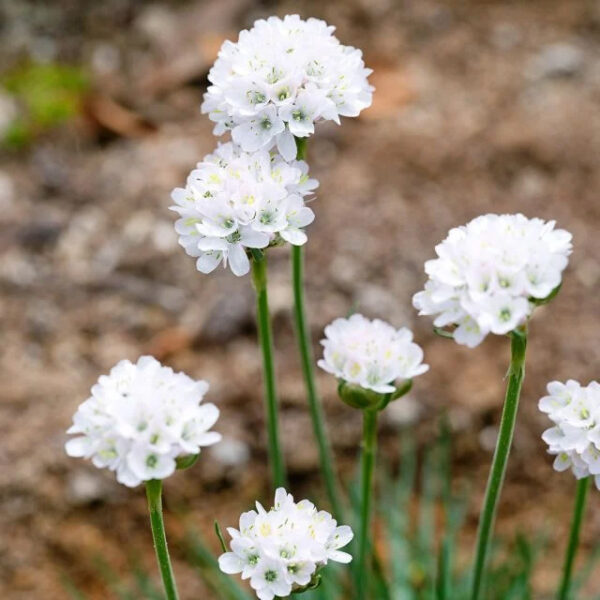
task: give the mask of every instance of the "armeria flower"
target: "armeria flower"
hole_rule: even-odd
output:
[[[292,495],[281,488],[276,490],[274,506],[267,512],[258,501],[255,510],[243,513],[240,518],[239,529],[227,528],[231,537],[230,550],[219,557],[219,567],[225,574],[241,574],[242,579],[248,579],[259,600],[271,600],[275,597],[285,597],[311,584],[318,571],[330,560],[343,563],[351,562],[352,557],[339,549],[351,542],[353,534],[349,526],[339,526],[330,514],[324,511],[318,511],[312,503],[306,500],[295,503]]]
[[[539,409],[548,415],[555,425],[544,432],[542,437],[549,447],[548,452],[556,457],[553,465],[555,470],[562,471],[570,468],[578,479],[592,475],[595,479],[596,487],[600,490],[600,384],[595,381],[583,388],[578,381],[570,380],[564,384],[555,380],[547,385],[548,395],[539,400]]]
[[[207,156],[188,176],[186,187],[174,189],[172,195],[175,205],[170,208],[180,215],[175,225],[179,240],[187,254],[197,258],[196,266],[200,272],[211,273],[221,262],[225,266],[229,265],[234,275],[241,276],[249,272],[248,248],[263,248],[283,240],[295,245],[302,245],[308,240],[303,229],[314,220],[314,212],[305,205],[304,197],[310,194],[318,185],[317,181],[308,177],[308,165],[302,161],[285,162],[281,157],[262,150],[251,153],[244,152],[233,143],[220,144],[213,154]]]
[[[134,364],[127,360],[122,361],[112,368],[109,375],[102,375],[92,388],[90,397],[80,405],[73,418],[73,424],[67,433],[78,435],[65,444],[68,456],[90,458],[95,466],[116,471],[118,481],[130,487],[152,479],[164,479],[175,471],[178,457],[198,455],[202,447],[214,444],[221,439],[221,434],[209,431],[218,419],[219,411],[214,404],[200,404],[209,386],[204,380],[195,381],[183,373],[176,373],[171,368],[163,366],[153,357],[143,356]]]
[[[372,71],[365,67],[360,50],[340,44],[333,34],[335,28],[318,19],[303,20],[297,15],[288,15],[282,19],[275,17],[256,21],[252,29],[242,31],[236,44],[226,40],[208,77],[210,84],[201,109],[216,123],[214,133],[219,136],[230,130],[234,141],[246,151],[268,150],[275,146],[287,161],[296,157],[295,137],[308,137],[314,132],[314,123],[321,120],[332,120],[339,124],[339,116],[354,117],[371,104],[373,88],[368,84],[367,77]]]
[[[318,361],[318,365],[326,371],[345,381],[381,394],[392,393],[397,390],[394,384],[398,379],[408,380],[427,371],[429,367],[422,363],[423,351],[413,340],[413,333],[405,327],[397,330],[386,322],[376,319],[371,321],[360,314],[354,314],[348,319],[338,318],[325,328],[325,338],[320,342],[324,347],[324,358]]]
[[[555,221],[545,222],[539,218],[528,219],[521,214],[511,215],[488,214],[474,219],[466,225],[451,230],[445,240],[435,248],[439,258],[425,262],[425,270],[429,277],[424,290],[414,296],[413,303],[422,315],[437,315],[433,323],[437,327],[456,326],[452,334],[456,342],[471,347],[477,346],[489,333],[506,334],[525,322],[537,304],[550,297],[561,283],[562,271],[566,268],[572,247],[570,232],[555,228]]]

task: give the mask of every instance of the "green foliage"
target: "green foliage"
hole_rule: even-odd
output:
[[[453,494],[450,475],[450,436],[447,426],[443,423],[438,441],[420,453],[410,431],[404,432],[400,440],[400,455],[398,473],[393,476],[391,467],[380,460],[375,540],[368,598],[375,600],[463,600],[470,595],[470,564],[459,564],[458,534],[464,522],[468,489]],[[518,534],[514,540],[496,542],[492,548],[485,595],[486,600],[534,600],[531,584],[534,569],[548,550],[547,538],[542,533],[532,540]],[[196,569],[218,600],[254,600],[255,595],[236,578],[221,573],[214,554],[198,533],[189,531],[184,542],[186,560]],[[126,584],[103,561],[97,561],[97,571],[112,596],[118,600],[163,600],[157,584],[158,576],[148,574],[134,564]],[[300,600],[344,600],[353,598],[355,571],[351,565],[330,564],[321,571],[322,580],[318,588],[295,596]],[[584,598],[579,594],[600,559],[600,544],[576,575],[573,587],[574,598]],[[351,523],[355,528],[359,518],[359,499],[358,486],[355,481],[350,487]],[[65,588],[72,600],[86,600],[86,596],[70,581],[65,579]]]
[[[89,80],[81,68],[55,63],[27,63],[8,72],[0,77],[0,89],[14,98],[19,106],[19,114],[6,129],[2,138],[2,145],[10,149],[17,149],[26,146],[38,135],[72,118],[80,113],[83,96],[89,87]]]

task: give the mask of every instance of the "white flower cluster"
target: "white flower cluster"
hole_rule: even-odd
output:
[[[394,382],[398,379],[410,379],[427,371],[429,367],[422,363],[423,351],[413,340],[412,332],[407,327],[397,330],[386,322],[376,319],[371,321],[360,314],[354,314],[348,319],[338,318],[325,328],[325,338],[320,342],[324,347],[324,358],[318,361],[318,365],[326,371],[345,381],[382,394],[395,392]]]
[[[318,19],[303,20],[297,15],[289,15],[281,19],[277,17],[256,21],[252,29],[240,32],[238,43],[225,42],[208,76],[210,84],[201,109],[216,123],[214,134],[221,135],[230,129],[234,141],[247,151],[270,149],[275,145],[285,160],[292,160],[296,155],[295,137],[308,137],[314,132],[314,123],[320,120],[332,120],[339,124],[339,116],[354,117],[371,104],[373,88],[368,84],[367,78],[371,71],[365,67],[360,50],[340,44],[333,34],[335,28]]]
[[[275,597],[288,597],[292,592],[310,584],[318,569],[325,565],[329,560],[345,563],[351,562],[351,556],[339,549],[349,543],[353,536],[351,527],[339,525],[327,511],[318,511],[312,503],[305,499],[295,504],[293,497],[282,488],[278,488],[275,494],[274,507],[267,511],[257,502],[257,509],[241,514],[239,529],[227,528],[232,538],[230,543],[231,551],[219,556],[219,568],[228,575],[240,573],[243,579],[250,579],[250,584],[260,600],[271,600]]]
[[[577,381],[569,380],[564,384],[557,381],[549,383],[547,387],[548,394],[539,401],[539,409],[548,415],[555,425],[544,432],[542,437],[549,447],[548,453],[556,456],[553,467],[556,471],[563,471],[570,468],[578,479],[592,475],[595,479],[596,487],[600,490],[600,384],[594,381],[584,388]]]
[[[249,272],[248,248],[264,248],[280,238],[295,245],[305,244],[307,237],[302,229],[314,220],[314,212],[305,205],[304,197],[310,194],[318,185],[317,181],[308,177],[308,165],[302,161],[286,162],[280,157],[263,150],[247,154],[231,142],[221,145],[189,174],[185,188],[177,188],[172,193],[172,198],[176,204],[170,208],[180,215],[175,225],[179,240],[187,254],[197,258],[197,269],[203,273],[211,273],[221,262],[239,277]]]
[[[520,214],[512,215],[487,214],[474,219],[465,226],[452,229],[445,240],[435,248],[439,258],[425,262],[425,271],[429,277],[424,290],[414,296],[413,303],[422,315],[437,315],[433,324],[438,327],[457,325],[452,335],[457,343],[472,347],[478,346],[488,333],[506,334],[525,322],[534,309],[534,299],[545,299],[560,285],[562,272],[567,265],[572,246],[570,232],[555,228],[555,221],[545,222],[539,218],[529,219]]]
[[[211,445],[221,440],[221,434],[208,431],[218,419],[219,411],[214,404],[200,404],[209,386],[205,381],[195,381],[183,373],[175,373],[171,368],[163,366],[153,357],[143,356],[134,364],[127,360],[122,361],[112,368],[110,374],[101,376],[91,391],[91,397],[82,403],[73,417],[73,424],[67,433],[79,435],[65,443],[68,456],[90,458],[95,466],[116,471],[118,482],[133,488],[143,481],[166,478],[175,471],[177,457],[198,454],[203,446]]]

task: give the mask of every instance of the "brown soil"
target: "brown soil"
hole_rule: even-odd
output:
[[[423,265],[448,229],[484,212],[517,212],[554,220],[574,234],[575,249],[560,296],[549,306],[538,310],[532,323],[527,378],[499,520],[502,533],[548,531],[553,549],[536,573],[537,598],[548,597],[557,577],[575,484],[569,474],[554,473],[539,436],[547,424],[535,406],[548,380],[574,378],[585,382],[598,377],[600,289],[600,111],[600,5],[591,1],[456,2],[373,0],[270,2],[215,0],[193,3],[137,3],[130,0],[44,4],[3,0],[4,28],[0,49],[8,65],[26,53],[82,62],[94,71],[94,85],[85,114],[71,124],[39,139],[29,151],[0,158],[0,380],[0,594],[13,600],[66,598],[62,577],[67,575],[95,599],[112,597],[100,580],[95,558],[101,554],[116,572],[125,573],[133,557],[155,572],[142,490],[119,487],[112,475],[65,456],[63,446],[71,416],[97,377],[121,358],[148,353],[211,384],[210,399],[222,408],[219,430],[230,440],[225,452],[209,451],[191,471],[174,476],[166,485],[169,531],[183,598],[207,598],[201,579],[184,560],[180,540],[189,525],[212,539],[212,519],[229,524],[267,488],[259,353],[256,348],[251,283],[223,271],[203,277],[177,246],[168,194],[215,144],[209,120],[198,113],[206,74],[220,41],[264,14],[293,12],[321,17],[336,25],[341,41],[363,48],[376,90],[374,106],[358,119],[319,128],[308,149],[312,172],[321,181],[307,253],[307,294],[315,341],[326,323],[357,305],[362,312],[414,328],[432,370],[414,385],[419,441],[431,442],[440,413],[447,409],[453,426],[455,483],[471,485],[470,511],[462,541],[467,559],[491,456],[490,441],[499,418],[508,353],[507,339],[490,339],[473,351],[433,336],[429,320],[417,318],[410,297],[424,284]],[[270,256],[270,290],[275,328],[285,450],[295,492],[314,494],[319,483],[316,456],[291,327],[288,254],[281,249]],[[318,374],[336,451],[349,478],[360,432],[359,416],[336,400],[333,378]],[[600,500],[593,490],[583,535],[584,550],[600,536]],[[394,406],[381,428],[391,458],[401,421],[411,412]]]

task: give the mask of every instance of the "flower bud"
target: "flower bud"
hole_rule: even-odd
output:
[[[189,468],[194,465],[197,461],[199,457],[199,453],[194,454],[181,456],[180,456],[175,459],[176,463],[176,470],[183,470]]]
[[[363,388],[358,385],[349,383],[344,381],[341,381],[338,386],[338,394],[342,401],[353,408],[364,410],[369,409],[376,409],[382,402],[386,395],[387,394],[380,394],[367,389]]]

